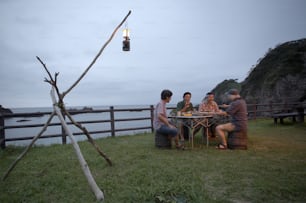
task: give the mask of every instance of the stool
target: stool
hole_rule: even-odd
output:
[[[240,130],[242,131],[237,131],[229,132],[228,135],[228,148],[231,149],[239,149],[246,150],[247,148],[247,130]]]
[[[170,149],[171,147],[171,142],[169,138],[168,139],[168,135],[159,133],[160,132],[155,132],[155,146],[158,148],[163,148]]]

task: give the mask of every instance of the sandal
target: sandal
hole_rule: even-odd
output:
[[[221,150],[226,150],[227,148],[227,146],[221,143],[219,143],[216,148],[216,149]]]
[[[178,150],[185,150],[185,149],[184,145],[177,145],[176,148]]]

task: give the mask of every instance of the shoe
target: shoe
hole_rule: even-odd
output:
[[[227,150],[227,146],[221,143],[219,143],[216,147],[216,149],[221,150]]]
[[[177,145],[176,148],[178,150],[185,150],[185,146],[181,144],[182,145]]]

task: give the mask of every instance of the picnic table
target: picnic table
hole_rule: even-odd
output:
[[[275,126],[278,122],[278,118],[279,119],[281,124],[285,124],[284,123],[283,119],[289,117],[291,117],[293,122],[296,122],[296,117],[299,117],[300,118],[300,122],[304,122],[304,117],[306,114],[305,110],[304,112],[296,112],[280,113],[274,113],[272,116],[272,117],[274,120],[274,122]]]
[[[182,116],[169,116],[167,117],[175,119],[177,123],[180,122],[189,129],[189,142],[191,142],[191,148],[193,148],[194,144],[194,136],[193,136],[195,128],[196,128],[199,126],[203,126],[208,132],[208,127],[210,127],[212,123],[210,121],[213,116],[211,115],[196,115],[186,116],[180,115]],[[208,135],[207,137],[207,147],[208,145]]]

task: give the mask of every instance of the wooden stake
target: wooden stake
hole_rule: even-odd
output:
[[[58,104],[55,97],[55,91],[53,86],[51,92],[51,97],[53,102],[53,106],[54,110],[58,117],[62,125],[62,126],[69,137],[73,146],[75,150],[75,152],[78,158],[84,174],[87,179],[88,182],[92,191],[95,195],[97,200],[99,201],[103,201],[104,197],[104,195],[103,193],[97,185],[90,171],[89,167],[82,154],[78,144],[75,140],[74,137],[67,124],[61,113],[61,111],[59,107],[57,106]]]

